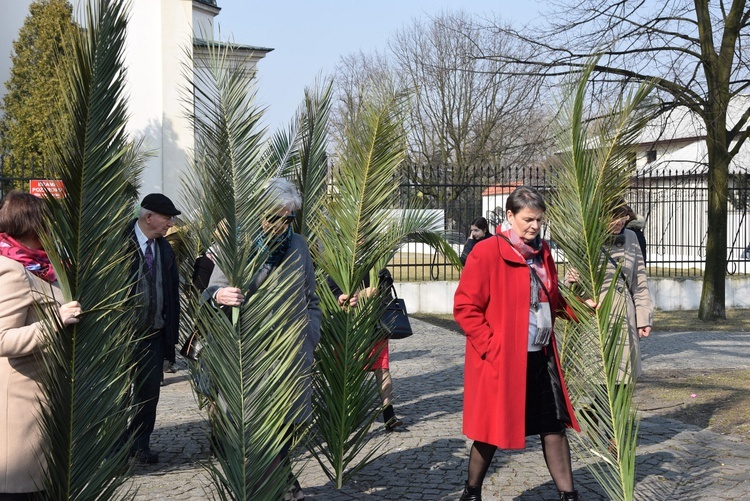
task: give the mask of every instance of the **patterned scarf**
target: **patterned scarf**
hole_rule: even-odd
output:
[[[56,276],[46,252],[43,250],[30,249],[3,232],[0,232],[0,254],[22,264],[29,271],[47,282],[51,283],[56,281]]]
[[[254,242],[255,250],[262,255],[267,255],[265,264],[276,268],[281,262],[285,256],[291,244],[291,238],[293,233],[292,226],[289,225],[286,231],[280,235],[267,234],[261,231],[257,234]]]
[[[500,232],[511,244],[515,250],[519,253],[534,272],[540,281],[535,280],[533,273],[531,279],[532,303],[539,304],[535,301],[548,303],[549,299],[540,286],[539,281],[549,290],[551,285],[549,281],[548,273],[544,267],[540,255],[542,247],[542,239],[538,235],[530,245],[525,242],[511,229],[507,229]]]
[[[531,344],[538,347],[543,347],[549,344],[552,333],[552,314],[550,308],[548,292],[551,284],[546,270],[543,265],[540,254],[542,247],[542,239],[538,235],[529,245],[516,235],[512,228],[501,232],[514,248],[525,260],[530,269],[530,309],[536,320],[536,330]]]
[[[265,262],[261,267],[251,278],[247,290],[247,297],[249,297],[257,291],[270,274],[281,262],[284,258],[291,244],[291,238],[293,231],[290,224],[286,231],[280,235],[275,235],[267,234],[261,231],[257,234],[254,243],[255,251],[264,254],[268,254]]]

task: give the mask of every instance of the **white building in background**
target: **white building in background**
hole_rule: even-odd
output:
[[[689,260],[694,261],[688,267],[703,268],[705,258],[705,248],[708,226],[707,215],[708,211],[707,186],[708,158],[705,126],[696,114],[683,106],[650,122],[642,134],[633,160],[638,179],[631,187],[629,204],[646,219],[645,234],[649,243],[649,263],[670,266],[672,261]],[[750,267],[745,254],[750,245],[750,225],[747,220],[745,204],[750,204],[750,186],[744,186],[750,173],[750,145],[745,143],[729,164],[729,188],[740,187],[740,197],[732,198],[728,201],[727,234],[728,259],[741,261],[734,264],[736,272],[747,273]],[[728,128],[734,126],[750,106],[750,95],[738,95],[733,98],[728,111]],[[676,255],[669,249],[682,248],[684,253]]]
[[[186,169],[194,143],[193,131],[186,113],[186,106],[191,106],[186,90],[191,86],[192,70],[206,53],[206,41],[214,38],[213,23],[221,9],[216,0],[131,0],[131,13],[128,31],[125,63],[128,72],[130,121],[128,126],[133,137],[144,137],[144,147],[154,152],[154,156],[149,158],[142,175],[141,193],[162,192],[178,203],[181,198],[182,176]],[[273,49],[232,43],[234,56],[244,64],[249,72],[254,72],[258,61]]]
[[[144,147],[154,154],[147,159],[142,176],[140,193],[161,192],[173,199],[178,206],[181,199],[182,175],[186,169],[194,143],[193,130],[187,117],[186,106],[191,105],[185,89],[190,89],[193,67],[200,64],[201,56],[206,54],[206,41],[214,38],[213,23],[221,9],[216,0],[131,0],[126,50],[124,61],[127,71],[129,117],[128,130],[134,139],[144,138]],[[0,33],[0,98],[5,94],[5,83],[10,75],[12,45],[27,15],[32,0],[6,0],[3,4],[3,18]],[[231,43],[235,61],[246,66],[248,72],[255,72],[257,62],[274,49]],[[84,0],[70,0],[75,12],[79,12]]]

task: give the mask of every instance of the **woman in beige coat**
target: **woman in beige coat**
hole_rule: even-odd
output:
[[[41,200],[27,193],[14,191],[5,196],[0,206],[0,501],[31,499],[34,492],[41,490],[45,474],[43,452],[42,433],[38,423],[43,395],[39,382],[42,365],[40,358],[43,352],[43,324],[40,311],[58,312],[63,325],[76,323],[81,312],[80,304],[75,302],[59,305],[62,295],[53,269],[37,235],[43,227],[43,206]]]
[[[625,227],[635,214],[630,207],[623,203],[615,211],[615,219],[612,224],[613,241],[609,247],[603,251],[608,262],[602,289],[604,295],[613,285],[617,292],[615,296],[614,311],[622,311],[624,316],[623,326],[628,332],[628,342],[624,347],[623,360],[630,360],[633,382],[641,375],[640,339],[650,335],[654,308],[647,281],[647,273],[640,245],[636,234]],[[617,274],[617,266],[621,263],[621,272]]]
[[[636,217],[632,209],[623,202],[614,210],[614,219],[610,226],[612,237],[610,245],[602,248],[602,258],[608,262],[599,300],[603,300],[608,291],[613,287],[616,291],[613,303],[612,311],[623,315],[623,328],[627,330],[627,341],[624,345],[619,380],[622,380],[629,360],[633,383],[641,375],[640,339],[650,335],[652,324],[654,307],[648,287],[647,273],[640,245],[637,236],[633,231],[625,228],[629,221]],[[572,268],[567,271],[565,280],[566,286],[578,281],[578,272]],[[596,302],[590,300],[589,305],[595,306]],[[616,270],[621,264],[620,273]]]

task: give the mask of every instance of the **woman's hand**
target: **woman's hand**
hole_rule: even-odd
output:
[[[72,301],[64,304],[59,307],[58,312],[64,326],[66,326],[80,322],[79,321],[79,317],[82,313],[82,309],[80,303],[76,301]]]
[[[594,300],[589,298],[583,302],[591,308],[595,310],[599,308],[599,304],[595,301]]]
[[[244,300],[244,296],[242,293],[241,289],[234,287],[224,287],[218,289],[214,295],[213,299],[217,304],[229,306],[240,306]]]
[[[638,332],[639,338],[645,337],[649,337],[651,330],[651,326],[646,326],[644,327],[640,327],[638,328]]]
[[[358,302],[358,294],[354,293],[351,297],[346,294],[342,294],[338,296],[338,302],[341,307],[345,306],[347,302],[348,297],[348,305],[351,307],[356,307]]]
[[[570,285],[570,284],[578,282],[580,278],[579,274],[575,268],[569,267],[566,272],[565,278],[564,280],[566,285]]]

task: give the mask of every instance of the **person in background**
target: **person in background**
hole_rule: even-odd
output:
[[[463,433],[473,441],[470,453],[468,475],[461,501],[480,501],[483,481],[497,448],[524,449],[526,436],[539,435],[546,465],[563,501],[578,500],[578,495],[574,488],[570,451],[566,429],[571,428],[580,431],[562,374],[554,329],[554,318],[562,312],[564,304],[558,289],[557,272],[549,247],[540,235],[546,206],[540,193],[531,187],[519,186],[506,200],[506,217],[509,227],[494,238],[476,246],[469,256],[454,297],[454,317],[466,336],[464,388]]]
[[[644,231],[646,221],[644,217],[637,214],[631,209],[629,212],[629,222],[626,224],[626,228],[630,230],[635,234],[642,253],[644,265],[647,265],[647,244]]]
[[[0,391],[0,477],[0,499],[17,501],[34,499],[44,481],[45,472],[43,435],[38,422],[45,395],[39,385],[43,365],[44,339],[43,315],[58,315],[63,327],[77,323],[82,312],[80,304],[76,301],[60,304],[62,293],[55,273],[39,238],[45,230],[43,202],[31,194],[19,191],[10,191],[0,203]]]
[[[386,431],[390,432],[403,430],[403,421],[396,416],[393,404],[393,384],[389,366],[389,338],[384,338],[377,341],[371,350],[371,356],[375,357],[372,363],[371,369],[374,373],[383,408],[382,417]],[[367,297],[374,292],[370,284],[369,273],[365,278],[361,291],[354,292],[351,296],[344,293],[336,283],[329,278],[327,282],[332,291],[337,298],[340,306],[357,307],[358,299],[361,294]],[[389,284],[380,283],[381,289],[389,286],[394,282],[389,272],[385,274],[381,271],[385,280],[390,280]]]
[[[304,326],[299,331],[299,351],[297,355],[299,369],[304,376],[304,392],[295,403],[296,424],[302,424],[311,417],[312,371],[314,360],[314,351],[320,339],[322,315],[316,290],[315,272],[308,246],[304,238],[293,231],[292,224],[295,218],[295,212],[301,208],[302,200],[294,184],[284,178],[273,178],[266,187],[266,197],[275,202],[276,210],[266,216],[262,223],[262,245],[274,249],[269,255],[265,265],[268,272],[256,284],[256,291],[261,282],[275,275],[275,279],[281,282],[291,279],[295,283],[291,289],[294,293],[294,309],[287,323],[281,321],[276,328],[287,330],[298,324],[299,319],[305,319]],[[204,292],[204,298],[220,306],[240,306],[245,300],[245,291],[229,285],[229,281],[217,265],[211,273],[209,285]],[[295,477],[292,490],[287,493],[287,498],[296,500],[305,499],[298,481]],[[291,437],[277,459],[281,462],[288,456],[291,444]],[[276,298],[281,301],[288,298]]]
[[[479,217],[473,221],[472,220],[470,231],[470,236],[467,240],[460,256],[461,263],[465,265],[468,256],[476,243],[493,236],[489,229],[487,220],[483,217]]]
[[[175,362],[175,345],[178,341],[179,315],[179,271],[175,255],[165,237],[168,231],[174,224],[174,217],[180,214],[170,199],[163,194],[154,193],[144,196],[137,218],[132,221],[126,229],[132,257],[131,272],[134,282],[130,292],[139,297],[139,320],[143,335],[137,345],[134,385],[134,403],[137,407],[136,413],[126,433],[132,438],[131,455],[137,462],[151,464],[159,463],[158,454],[150,450],[150,437],[154,428],[163,372],[163,361]]]
[[[612,235],[608,248],[602,249],[603,258],[607,259],[607,266],[599,300],[602,300],[611,287],[615,287],[617,292],[613,306],[613,312],[621,312],[624,316],[623,328],[627,329],[627,343],[622,357],[630,357],[630,367],[635,381],[641,373],[640,339],[649,336],[652,328],[654,307],[648,286],[647,274],[640,247],[636,234],[625,227],[635,213],[623,200],[614,211],[614,218],[609,227]],[[566,272],[565,282],[568,286],[578,280],[578,271],[572,268]]]

